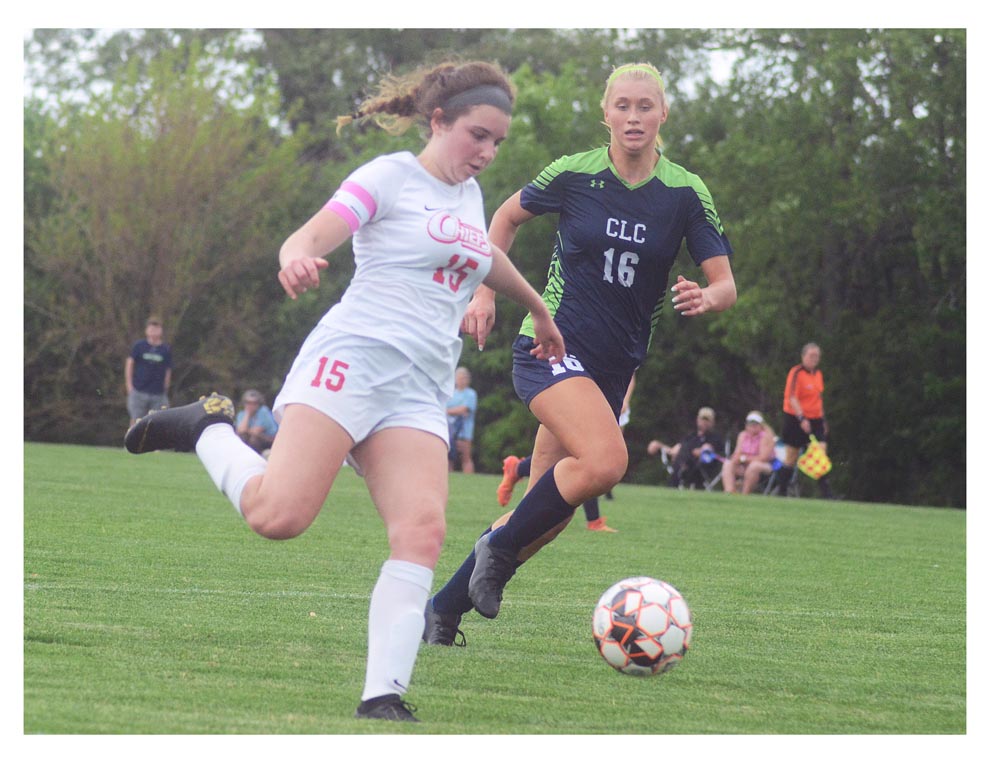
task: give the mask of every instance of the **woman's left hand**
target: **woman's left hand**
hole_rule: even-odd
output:
[[[672,289],[675,295],[672,300],[675,310],[686,316],[700,315],[707,312],[720,312],[732,306],[736,300],[736,290],[728,255],[721,255],[706,259],[700,265],[708,285],[703,288],[697,283],[679,275]]]
[[[685,316],[699,315],[708,311],[710,305],[707,300],[705,290],[698,283],[688,280],[680,274],[671,290],[676,294],[672,299],[673,308]]]

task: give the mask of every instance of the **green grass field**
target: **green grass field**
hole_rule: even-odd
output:
[[[345,469],[315,525],[299,539],[277,543],[255,536],[214,487],[194,455],[166,453],[135,457],[117,449],[27,444],[24,449],[24,734],[526,734],[912,735],[966,734],[966,512],[954,510],[699,493],[621,484],[602,510],[619,534],[588,533],[579,521],[526,566],[507,587],[502,613],[494,622],[472,613],[463,622],[468,648],[422,647],[408,699],[417,705],[422,724],[390,724],[352,719],[363,684],[366,618],[370,592],[387,552],[383,530],[360,479]],[[601,593],[617,579],[640,574],[663,578],[678,587],[693,609],[694,646],[678,669],[646,680],[624,676],[610,669],[595,652],[590,635],[591,611]],[[501,512],[494,499],[496,476],[452,476],[447,543],[436,572],[437,586],[456,568],[480,531]]]

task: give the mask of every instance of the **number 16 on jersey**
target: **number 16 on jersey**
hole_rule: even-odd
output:
[[[582,372],[585,370],[579,360],[572,355],[566,354],[560,363],[551,364],[551,369],[554,377],[569,371],[578,371]]]

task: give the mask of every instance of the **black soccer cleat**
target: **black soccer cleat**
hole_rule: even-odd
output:
[[[233,424],[235,416],[233,403],[228,397],[214,393],[189,405],[153,411],[136,422],[127,432],[124,440],[126,449],[131,453],[140,454],[159,450],[172,449],[182,452],[193,451],[200,435],[207,426],[216,423]]]
[[[433,607],[432,600],[427,600],[425,612],[425,625],[422,640],[428,644],[463,647],[467,645],[463,631],[458,628],[462,617],[457,614],[444,614],[436,612]]]
[[[468,594],[476,610],[483,616],[493,620],[498,614],[504,588],[513,575],[519,563],[515,552],[491,547],[489,540],[490,533],[479,538],[475,546],[476,563],[469,581]]]
[[[363,718],[396,721],[420,722],[413,714],[416,710],[416,707],[402,700],[399,694],[388,694],[366,700],[361,702],[355,713],[355,718]]]

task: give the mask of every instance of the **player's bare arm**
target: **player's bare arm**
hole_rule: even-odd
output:
[[[351,228],[341,216],[331,210],[323,209],[318,212],[288,238],[280,249],[279,258],[280,270],[278,276],[280,283],[290,298],[295,299],[310,288],[318,288],[320,281],[319,271],[329,266],[324,257],[333,251],[351,236]]]
[[[701,287],[697,282],[691,281],[680,275],[672,288],[675,295],[672,300],[674,309],[687,316],[694,316],[709,312],[720,312],[732,306],[736,300],[736,288],[728,256],[720,256],[707,259],[700,265],[708,283],[707,287]]]

